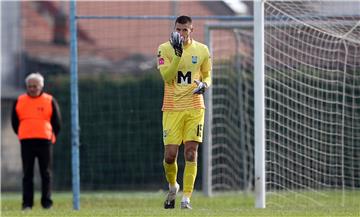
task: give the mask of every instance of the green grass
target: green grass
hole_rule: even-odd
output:
[[[316,205],[298,206],[293,201],[283,202],[287,200],[282,200],[281,205],[270,205],[265,209],[258,209],[254,208],[254,199],[251,194],[245,195],[242,193],[227,193],[208,198],[199,193],[195,192],[192,200],[193,210],[183,210],[179,209],[180,195],[178,198],[175,210],[165,210],[161,207],[165,196],[165,192],[114,192],[92,193],[82,192],[80,205],[81,207],[79,211],[74,211],[72,207],[72,193],[53,192],[54,207],[50,210],[44,210],[40,207],[39,200],[40,195],[36,193],[35,200],[35,205],[31,211],[24,212],[20,210],[21,198],[21,193],[2,193],[1,198],[1,216],[75,216],[94,217],[109,216],[113,217],[118,216],[169,216],[173,217],[182,216],[214,216],[219,217],[242,216],[264,216],[268,217],[289,216],[312,216],[316,217],[345,216],[349,217],[354,216],[360,216],[360,192],[349,192],[344,208],[333,198],[341,198],[341,193],[332,193],[325,205],[320,206]],[[269,195],[269,204],[276,204]]]

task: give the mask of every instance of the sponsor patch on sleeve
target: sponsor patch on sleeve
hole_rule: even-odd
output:
[[[161,65],[165,64],[164,63],[164,58],[159,58],[158,60],[158,64]]]

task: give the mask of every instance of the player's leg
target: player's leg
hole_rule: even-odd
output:
[[[177,161],[178,150],[179,146],[177,145],[167,144],[169,145],[165,145],[164,158],[163,164],[165,172],[166,179],[168,182],[170,186],[175,186],[176,182],[177,174],[178,170]]]
[[[178,145],[166,144],[165,147],[164,159],[163,163],[166,179],[169,184],[169,190],[168,194],[164,203],[164,208],[166,209],[170,209],[175,208],[175,204],[176,194],[178,193],[179,189],[179,185],[176,180],[177,178],[177,174],[178,170],[177,161],[178,150],[179,146]]]
[[[197,155],[198,145],[199,143],[195,141],[188,141],[186,142],[185,143],[184,151],[185,159],[185,165],[183,181],[183,195],[181,204],[181,208],[184,208],[191,209],[190,203],[190,199],[192,195],[197,174]]]
[[[190,199],[192,195],[197,174],[198,145],[202,142],[203,129],[204,119],[204,109],[198,109],[194,110],[188,111],[188,115],[185,120],[185,124],[184,128],[185,132],[184,143],[185,166],[183,184],[183,196],[181,206],[181,208],[191,209],[190,203]]]
[[[168,194],[164,203],[164,209],[171,209],[175,207],[175,203],[176,195],[179,190],[179,186],[176,180],[178,171],[177,160],[179,144],[182,142],[181,137],[182,120],[180,112],[166,112],[166,110],[163,114],[163,129],[164,151],[164,158],[163,163],[166,179],[169,184],[169,190]]]

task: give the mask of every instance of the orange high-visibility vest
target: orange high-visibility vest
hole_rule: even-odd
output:
[[[19,120],[18,138],[21,140],[24,139],[46,139],[50,140],[55,144],[55,135],[54,135],[51,123],[51,117],[53,112],[52,103],[52,96],[43,92],[39,97],[33,98],[25,94],[19,95],[17,103],[16,110]]]

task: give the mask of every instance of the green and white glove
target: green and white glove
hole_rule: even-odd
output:
[[[177,32],[172,32],[170,36],[170,43],[174,49],[175,53],[176,56],[181,57],[183,52],[183,39],[179,33]]]
[[[193,94],[202,94],[204,93],[206,88],[207,88],[207,84],[204,82],[202,82],[198,80],[194,80],[194,81],[197,85],[196,89],[193,91]]]

